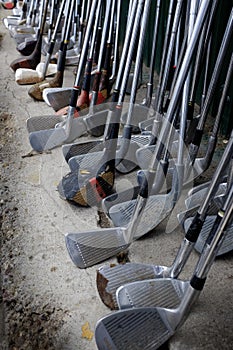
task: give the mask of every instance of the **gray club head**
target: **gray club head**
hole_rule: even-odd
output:
[[[148,115],[150,112],[149,108],[145,105],[141,104],[135,104],[133,110],[131,123],[136,127],[139,127],[139,123],[146,120],[148,117]],[[127,111],[126,113],[122,113],[121,120],[122,124],[126,124],[127,115]]]
[[[196,192],[192,195],[187,197],[185,201],[185,204],[187,209],[190,208],[200,205],[202,201],[206,195],[208,191],[208,186],[205,186],[205,187]],[[225,183],[221,183],[215,195],[216,196],[221,196],[225,194],[227,188],[227,184]]]
[[[167,341],[175,332],[174,330],[170,325],[164,313],[159,311],[164,310],[164,309],[149,307],[151,308],[136,308],[118,311],[104,317],[97,322],[95,333],[95,338],[97,346],[99,350],[120,350],[124,349],[131,350],[139,350],[143,349],[148,350],[153,350],[157,349]]]
[[[195,250],[200,253],[201,253],[204,246],[206,240],[210,232],[216,218],[216,216],[208,216],[205,220],[204,224],[200,233],[197,241],[195,245]],[[217,256],[219,256],[225,254],[229,252],[233,249],[233,239],[232,235],[233,229],[233,224],[231,224],[227,227],[226,234],[226,235],[222,244],[219,250],[218,251]],[[188,218],[184,223],[184,229],[186,233],[191,223],[193,218]]]
[[[117,209],[117,205],[121,205],[123,202],[127,202],[136,199],[139,192],[140,186],[145,175],[144,171],[139,170],[137,173],[137,182],[134,186],[121,191],[110,195],[103,199],[101,204],[102,206],[103,211],[109,216],[110,216],[110,211],[112,207],[116,207],[114,208]],[[166,192],[171,189],[173,174],[174,169],[172,166],[173,161],[171,159],[171,167],[169,167],[167,173],[166,177],[166,181],[161,185],[159,192],[161,193]],[[151,191],[151,195],[154,195],[158,193],[157,186],[154,184]]]
[[[211,181],[207,181],[207,182],[202,183],[198,185],[197,185],[189,190],[187,194],[188,198],[189,197],[199,191],[203,189],[208,187],[209,186]],[[222,179],[222,183],[223,183],[227,181],[227,175],[224,175]]]
[[[41,130],[34,130],[29,134],[29,138],[31,145],[33,149],[40,152],[44,150],[48,150],[56,147],[61,145],[65,143],[69,143],[73,141],[87,132],[94,133],[95,131],[96,136],[100,136],[103,131],[103,126],[106,120],[107,114],[105,111],[95,112],[95,115],[89,115],[81,117],[75,118],[71,121],[72,125],[68,134],[66,131],[67,117],[61,124],[57,123],[52,129],[47,129],[47,126],[52,124],[57,118],[63,118],[58,116],[53,116],[53,121],[50,120],[50,116],[39,117],[35,117],[30,125],[32,127],[37,127],[38,126]],[[38,118],[38,121],[35,119]]]
[[[20,17],[21,16],[8,16],[2,19],[3,23],[8,30],[9,26],[19,26],[25,24],[25,19],[22,20]]]
[[[145,207],[144,212],[139,224],[135,233],[134,238],[137,239],[141,237],[153,229],[157,226],[169,215],[174,207],[173,196],[173,192],[168,193],[170,194],[152,195],[148,198],[147,203]],[[127,226],[131,218],[136,204],[136,200],[133,200],[122,203],[110,208],[109,215],[112,221],[115,226]]]
[[[124,190],[114,193],[104,198],[101,203],[102,210],[108,215],[109,215],[109,212],[110,208],[120,203],[121,203],[132,200],[137,198],[138,194],[139,194],[140,186],[134,186]]]
[[[68,66],[77,66],[79,63],[80,58],[80,54],[76,55],[75,53],[73,56],[66,56],[65,65]]]
[[[82,155],[91,152],[92,150],[96,150],[96,149],[99,145],[100,149],[98,150],[102,150],[103,149],[102,142],[103,144],[103,139],[100,139],[96,140],[83,142],[79,142],[68,144],[62,146],[62,152],[64,157],[67,162],[73,157],[77,156],[78,155]]]
[[[114,256],[120,252],[126,249],[129,245],[125,236],[126,234],[126,228],[107,228],[105,229],[97,229],[93,231],[82,232],[78,233],[67,233],[65,237],[66,246],[70,256],[75,265],[80,268],[86,268],[92,266],[109,258]]]
[[[125,263],[127,264],[109,265],[105,265],[101,267],[97,271],[97,288],[101,299],[105,305],[112,309],[117,309],[118,307],[116,293],[119,287],[123,286],[132,282],[148,280],[159,279],[163,279],[171,276],[171,267],[157,265],[138,263]]]
[[[180,225],[184,228],[184,222],[189,218],[195,216],[195,215],[199,208],[199,204],[198,206],[190,208],[181,212],[177,215],[177,219]],[[220,207],[218,202],[212,200],[207,211],[207,214],[210,215],[216,215]]]
[[[149,145],[149,142],[147,146],[146,144],[145,146],[138,149],[136,153],[137,164],[138,164],[141,169],[148,169],[152,156],[155,151],[156,147],[156,145]],[[172,142],[171,151],[171,153],[173,156],[174,159],[174,155],[177,154],[179,144],[177,139]]]
[[[63,116],[51,115],[47,115],[45,116],[36,116],[28,118],[26,122],[27,126],[27,129],[29,133],[42,130],[51,129],[55,127],[57,125],[55,124],[61,123],[65,121],[65,117]]]
[[[139,307],[154,307],[158,306],[166,308],[174,308],[178,307],[182,300],[185,292],[189,284],[189,281],[183,281],[175,279],[169,278],[163,278],[161,279],[151,279],[149,280],[132,282],[122,286],[117,290],[116,295],[117,302],[119,309],[125,309]]]
[[[151,118],[150,118],[141,122],[139,122],[139,127],[141,130],[142,131],[150,131],[151,133],[153,125],[154,117],[153,117]]]
[[[143,349],[148,350],[152,350],[159,349],[177,330],[183,324],[187,317],[192,306],[199,296],[201,291],[193,289],[190,283],[184,289],[184,294],[178,307],[174,308],[152,307],[137,307],[114,312],[104,317],[97,322],[95,333],[96,344],[99,350],[106,350],[110,349],[119,350],[124,349],[135,350],[139,350]]]
[[[208,188],[209,184],[210,186],[210,181],[206,182],[205,182],[195,186],[190,189],[187,194],[187,197],[189,197],[196,193],[197,192],[203,189]]]
[[[47,88],[43,90],[43,97],[44,101],[56,111],[60,110],[61,108],[66,107],[69,103],[71,97],[72,89],[73,88]]]
[[[124,159],[120,163],[116,165],[116,170],[122,173],[128,173],[135,169],[137,166],[135,154],[136,154],[136,150],[144,144],[148,142],[148,136],[138,136],[138,137],[134,135],[131,140],[127,153]],[[95,146],[95,142],[91,141],[92,149],[91,153],[90,150],[86,155],[85,163],[87,168],[89,161],[89,166],[93,167],[93,162],[95,157],[98,157],[99,161],[103,155],[104,143],[102,143],[102,149],[100,149],[100,145],[98,141]],[[80,154],[73,157],[68,161],[71,171],[76,171],[83,166],[83,148],[80,144],[80,150],[77,146],[78,153]],[[120,136],[118,139],[118,149],[119,149],[123,140]],[[99,154],[98,156],[96,147],[99,148]],[[86,149],[86,144],[84,146]],[[95,155],[92,153],[95,152]],[[116,156],[117,159],[117,153]],[[81,157],[80,155],[81,152]]]

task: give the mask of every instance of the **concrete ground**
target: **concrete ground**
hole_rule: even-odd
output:
[[[28,94],[29,85],[17,85],[14,79],[14,74],[9,67],[10,63],[19,56],[14,42],[1,20],[0,27],[1,40],[0,45],[0,91],[1,156],[0,160],[1,172],[1,214],[0,218],[1,228],[1,254],[0,349],[17,350],[92,350],[96,349],[94,334],[96,322],[105,315],[111,312],[101,301],[96,286],[96,271],[103,263],[81,271],[72,263],[65,246],[64,235],[68,232],[76,232],[99,228],[106,225],[106,220],[102,220],[96,208],[83,208],[70,205],[59,197],[56,187],[61,179],[69,170],[59,147],[49,152],[42,154],[31,153],[26,126],[26,119],[32,116],[53,114],[53,110],[43,102],[35,102]],[[233,303],[232,299],[233,273],[232,269],[233,255],[230,253],[225,256],[217,259],[210,272],[204,290],[185,323],[164,347],[174,350],[209,350],[216,349],[227,350],[233,347],[232,325],[233,321]],[[133,243],[129,250],[129,261],[163,265],[171,265],[184,234],[178,225],[176,213],[184,209],[185,190],[171,217],[145,237]],[[180,278],[189,279],[199,255],[195,251],[189,260]],[[64,86],[72,86],[74,78],[73,67],[66,68]],[[0,9],[1,19],[11,12]],[[117,263],[117,259],[113,258],[105,263]],[[86,134],[80,141],[90,139]]]

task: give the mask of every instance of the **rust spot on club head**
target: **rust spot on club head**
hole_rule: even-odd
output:
[[[102,271],[97,271],[97,275],[96,279],[97,289],[101,299],[104,304],[112,310],[117,310],[118,308],[113,299],[113,297],[111,293],[107,292],[107,287],[108,281],[105,277],[101,272]]]

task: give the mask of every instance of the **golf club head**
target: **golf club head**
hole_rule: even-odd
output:
[[[189,284],[189,282],[185,282],[180,280],[169,278],[159,278],[157,279],[148,279],[150,280],[132,282],[122,286],[118,289],[116,293],[116,297],[119,309],[124,309],[142,307],[155,307],[157,306],[165,308],[169,308],[173,309],[178,307],[180,303]]]
[[[21,58],[21,57],[16,59],[10,64],[10,68],[15,72],[17,69],[21,68],[25,68],[36,69],[36,67],[40,62],[40,57],[41,56],[32,54],[33,55],[27,56],[23,57],[25,58]]]
[[[202,251],[207,238],[213,226],[216,216],[208,216],[205,220],[204,224],[200,233],[197,241],[194,247],[197,252],[201,253]],[[225,254],[229,252],[233,249],[233,239],[232,234],[233,230],[233,226],[232,224],[227,227],[227,233],[221,246],[219,250],[218,251],[217,256],[219,256]],[[184,226],[185,232],[187,232],[193,218],[189,218],[184,222]]]
[[[113,193],[112,195],[108,196],[102,200],[101,205],[104,212],[108,215],[109,215],[109,212],[110,208],[120,203],[121,203],[132,200],[137,198],[138,194],[139,194],[140,186],[134,186],[132,187],[127,189],[120,192]]]
[[[101,152],[100,156],[98,157],[102,157],[102,152],[104,147],[104,143],[100,144],[100,141],[91,141],[89,146],[87,142],[78,146],[78,144],[73,147],[71,147],[70,151],[66,152],[66,160],[72,154],[72,162],[71,159],[69,163],[70,165],[71,171],[76,171],[80,168],[80,164],[83,160],[83,157],[79,157],[80,153],[82,156],[87,149],[87,161],[89,156],[90,151],[93,152]],[[136,137],[135,135],[130,143],[127,153],[122,161],[116,165],[116,170],[121,173],[128,173],[133,171],[137,167],[135,155],[136,151],[140,145],[146,143],[149,139],[146,137]],[[96,129],[101,127],[106,120],[107,116],[107,111],[101,111],[96,113],[92,116],[87,117],[86,121],[92,131],[92,135],[94,128],[96,132]],[[120,136],[118,139],[118,150],[121,146],[121,143],[125,141]],[[90,156],[90,164],[92,167],[93,156]],[[95,127],[97,117],[100,125]],[[117,159],[118,154],[117,152],[116,157]]]
[[[78,156],[73,157],[69,159],[68,164],[72,172],[75,172],[80,171],[81,173],[85,171],[89,173],[93,177],[98,174],[97,173],[98,169],[100,168],[103,163],[102,164],[103,153],[103,149],[100,151],[97,150],[95,153],[95,148],[94,148],[86,154],[81,154]],[[99,149],[102,145],[98,143],[95,146]]]
[[[151,159],[156,148],[156,145],[149,145],[149,141],[147,146],[146,144],[145,146],[138,149],[136,153],[137,162],[140,168],[143,169],[148,169],[149,165],[150,165]],[[179,144],[178,140],[174,140],[172,144],[171,149],[170,151],[174,158],[177,153]]]
[[[51,63],[49,63],[46,71],[46,77],[53,76],[56,74],[57,70],[57,64]],[[43,74],[45,63],[43,62],[41,62],[37,65],[36,70],[41,77]]]
[[[139,122],[139,127],[142,132],[145,131],[150,131],[151,133],[152,129],[154,120],[154,117],[150,118],[149,118],[143,121]]]
[[[34,38],[30,38],[30,40],[26,40],[26,37],[25,40],[16,46],[17,51],[21,54],[25,56],[31,55],[34,50],[37,42],[38,41]]]
[[[50,129],[55,128],[56,124],[65,122],[66,118],[67,117],[62,116],[58,116],[53,114],[53,115],[40,116],[36,116],[28,118],[26,122],[27,126],[27,129],[29,133],[35,132],[37,131]]]
[[[127,150],[123,156],[121,154],[121,147],[125,147],[124,146],[125,141],[123,137],[118,139],[120,140],[119,144],[120,146],[118,152],[117,150],[116,158],[118,158],[122,161],[118,162],[117,163],[116,168],[118,172],[125,174],[125,173],[129,173],[138,167],[137,159],[136,154],[137,150],[144,146],[148,144],[149,140],[150,139],[148,135],[132,135],[131,138],[130,142],[126,141],[128,142]]]
[[[71,259],[76,266],[80,268],[86,268],[94,265],[115,256],[120,252],[128,248],[129,244],[125,238],[125,228],[107,228],[105,229],[98,229],[91,231],[76,233],[67,233],[65,237],[66,246],[69,253]]]
[[[108,307],[113,310],[118,309],[118,305],[116,295],[117,289],[122,286],[132,282],[148,280],[148,279],[163,278],[168,277],[169,275],[170,268],[165,266],[158,266],[149,264],[137,263],[127,263],[115,265],[114,264],[108,265],[104,265],[97,270],[97,275],[96,279],[97,287],[98,292],[103,303]]]
[[[26,68],[20,68],[16,70],[15,75],[15,80],[18,84],[23,85],[25,85],[34,84],[42,81],[42,77],[40,76],[36,70],[34,70]]]
[[[56,147],[60,146],[65,143],[69,143],[73,141],[77,138],[84,134],[87,130],[85,122],[80,118],[76,118],[71,121],[72,125],[69,132],[66,131],[66,127],[67,119],[64,126],[58,126],[52,129],[42,130],[29,133],[29,140],[32,147],[35,151],[41,152],[52,149]]]
[[[16,46],[17,46],[25,42],[26,41],[34,40],[36,39],[36,35],[35,34],[31,34],[29,33],[27,34],[18,34],[14,35],[14,38]]]
[[[198,206],[190,208],[186,210],[181,212],[177,215],[177,219],[180,225],[184,228],[184,222],[189,218],[195,216],[200,206],[198,204]],[[216,215],[219,210],[219,206],[215,201],[211,201],[210,205],[207,212],[208,215]]]
[[[188,191],[187,196],[188,197],[192,196],[192,195],[201,190],[206,188],[210,185],[210,181],[206,182],[205,182],[201,184],[195,186]]]
[[[60,87],[54,88],[55,87],[51,88],[47,88],[43,90],[43,97],[44,101],[56,111],[68,105],[71,97],[72,89],[73,88],[64,88]]]
[[[174,334],[174,331],[165,317],[159,308],[148,307],[146,308],[133,308],[114,312],[100,319],[97,323],[95,331],[95,338],[97,346],[99,350],[110,350],[108,349],[120,350],[124,349],[131,350],[141,349],[152,350],[158,349],[162,345]]]
[[[62,199],[70,201],[82,206],[99,206],[102,199],[112,193],[112,189],[114,184],[115,174],[111,169],[103,171],[99,170],[102,164],[102,159],[94,158],[95,163],[92,168],[86,168],[85,163],[86,155],[83,156],[84,162],[81,168],[75,172],[71,172],[66,175],[62,179],[59,183],[58,187],[58,191]]]
[[[140,132],[139,123],[147,119],[149,114],[150,110],[147,106],[139,104],[135,104],[133,108],[133,112],[131,118],[131,123],[133,127],[133,132]],[[127,112],[121,114],[121,122],[123,125],[126,124],[127,120]]]
[[[65,145],[62,147],[63,155],[68,164],[73,158],[74,157],[79,156],[91,153],[92,152],[96,152],[103,151],[103,139],[99,140],[96,140],[76,143],[68,145]],[[76,166],[75,170],[79,169]]]
[[[134,235],[134,239],[138,239],[153,229],[157,226],[166,218],[170,215],[174,207],[173,199],[173,194],[169,193],[171,194],[151,195],[148,199],[142,217],[138,225]],[[112,221],[115,226],[121,226],[126,227],[129,223],[133,214],[136,203],[136,200],[131,200],[111,207],[109,211],[109,215]]]
[[[208,186],[205,186],[205,187],[196,192],[192,195],[186,198],[185,203],[187,209],[196,206],[200,205],[206,195],[208,191]],[[218,188],[217,193],[216,191],[215,197],[224,195],[226,192],[227,187],[227,183],[221,183]]]

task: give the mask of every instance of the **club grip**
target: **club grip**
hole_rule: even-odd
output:
[[[193,243],[196,243],[197,240],[202,228],[204,221],[200,219],[200,214],[197,212],[195,216],[192,221],[192,222],[185,236],[185,238],[189,241]]]
[[[196,290],[201,291],[204,287],[206,281],[206,277],[204,278],[200,278],[195,275],[194,275],[191,280],[190,283],[191,286]]]

